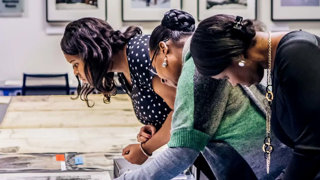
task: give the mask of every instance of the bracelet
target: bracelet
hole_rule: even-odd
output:
[[[147,157],[151,157],[153,155],[151,154],[153,153],[149,154],[143,149],[142,144],[144,143],[140,143],[140,148],[143,154]]]

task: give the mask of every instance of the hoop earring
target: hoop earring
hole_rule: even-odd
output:
[[[164,60],[163,64],[162,62],[162,67],[166,68],[168,66],[167,61],[167,57],[165,57]]]
[[[241,67],[244,67],[246,62],[243,60],[242,60],[237,64]]]

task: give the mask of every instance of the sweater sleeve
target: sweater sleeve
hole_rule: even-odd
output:
[[[139,169],[125,173],[118,178],[115,179],[120,180],[130,180],[134,179],[145,180],[150,180],[148,179],[157,180],[170,179],[175,177],[189,167],[195,160],[200,153],[192,149],[186,148],[169,148],[157,156],[151,161],[143,164]]]
[[[194,85],[193,81],[194,69],[194,65],[192,62],[192,58],[184,64],[182,72],[179,79],[176,96],[172,124],[171,137],[168,146],[171,147],[184,147],[191,148],[198,151],[202,151],[208,142],[210,138],[210,136],[204,132],[198,130],[194,128]]]
[[[172,123],[171,138],[168,144],[169,147],[185,147],[194,149],[198,151],[203,151],[205,147],[211,139],[216,131],[224,114],[228,99],[230,88],[225,81],[220,81],[207,77],[202,76],[196,71],[192,56],[185,62],[178,84],[177,93],[175,103],[175,108]]]
[[[284,118],[277,117],[278,121],[286,134],[290,138],[294,152],[293,157],[286,171],[285,179],[313,179],[318,171],[320,173],[320,128],[319,114],[320,108],[320,98],[319,94],[320,90],[320,70],[320,48],[310,41],[302,40],[297,40],[290,43],[284,44],[283,47],[277,56],[280,57],[278,67],[278,72],[276,75],[278,79],[279,83],[276,96],[282,97],[276,100],[278,101],[283,100],[283,105],[280,110],[280,111],[288,113]],[[276,106],[276,111],[279,112],[280,106]]]

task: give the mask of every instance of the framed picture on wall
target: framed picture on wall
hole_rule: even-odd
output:
[[[245,18],[254,19],[256,19],[257,15],[257,0],[198,0],[198,20],[200,21],[211,16],[218,14],[227,14],[241,16]]]
[[[182,5],[182,0],[122,0],[122,20],[125,21],[159,21],[162,19],[165,12],[171,9],[181,9]]]
[[[275,21],[320,21],[320,0],[272,0],[271,3],[272,3],[271,8],[272,20]]]
[[[24,11],[24,0],[3,0],[1,1],[0,2],[0,17],[15,17],[22,16]]]
[[[47,22],[66,22],[71,21],[82,18],[83,17],[94,17],[106,20],[106,4],[107,0],[47,0],[46,3],[46,16]]]

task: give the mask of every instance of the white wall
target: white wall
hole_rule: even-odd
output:
[[[70,68],[64,60],[63,55],[60,50],[59,43],[61,36],[48,36],[45,32],[45,0],[38,1],[30,0],[25,0],[25,11],[23,17],[14,17],[0,18],[0,80],[9,80],[22,79],[22,72],[31,73],[54,73],[71,72]]]
[[[45,33],[48,27],[45,18],[45,0],[25,0],[25,12],[23,17],[7,18],[0,17],[0,81],[22,79],[22,72],[33,73],[58,73],[69,72],[72,76],[72,71],[71,66],[66,63],[61,52],[59,44],[62,35],[49,35]],[[307,31],[320,35],[320,21],[316,22],[272,22],[271,19],[270,0],[258,0],[258,19],[265,23],[271,30],[288,29],[293,30],[302,28]],[[116,29],[122,28],[123,26],[136,25],[142,26],[145,33],[151,33],[154,27],[160,23],[145,23],[121,23],[121,0],[108,0],[107,9],[107,14],[108,22]],[[195,17],[197,17],[197,0],[183,0],[183,9],[189,12]]]

